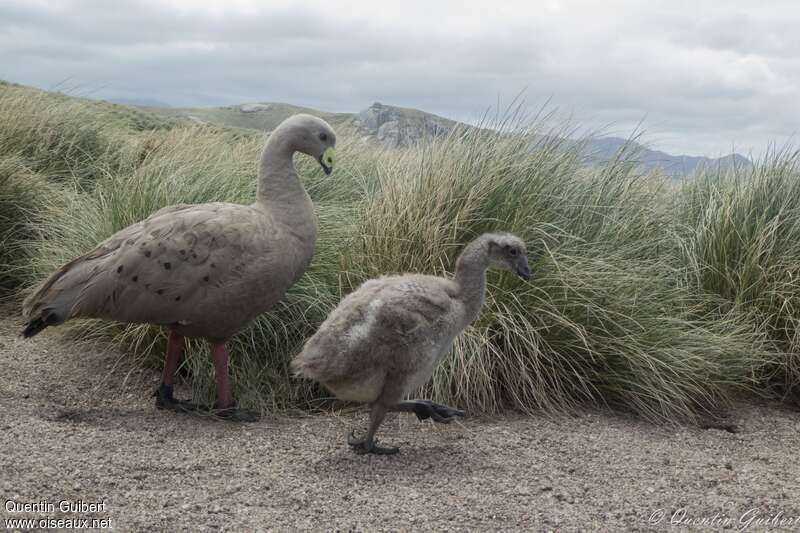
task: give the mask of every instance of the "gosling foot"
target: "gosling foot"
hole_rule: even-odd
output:
[[[366,438],[366,437],[359,439],[355,437],[355,433],[351,432],[348,436],[347,441],[355,453],[362,454],[389,455],[397,454],[399,452],[399,448],[395,447],[382,447],[377,445],[377,440],[373,438]]]
[[[456,417],[465,417],[464,411],[430,401],[431,400],[412,400],[401,403],[405,410],[409,410],[415,414],[420,421],[430,418],[437,423],[450,423]]]

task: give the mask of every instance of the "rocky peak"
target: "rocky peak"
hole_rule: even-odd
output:
[[[368,137],[388,146],[404,147],[412,145],[426,137],[435,137],[445,135],[456,126],[456,122],[416,110],[384,105],[379,102],[375,102],[369,107],[356,114],[355,121],[356,126]]]

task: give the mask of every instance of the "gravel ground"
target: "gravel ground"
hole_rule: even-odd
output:
[[[232,530],[397,531],[523,530],[528,531],[710,530],[800,530],[800,509],[798,412],[772,405],[745,403],[736,408],[744,431],[735,434],[713,429],[661,427],[601,411],[563,419],[512,415],[498,418],[467,418],[463,423],[440,426],[419,422],[410,414],[389,417],[380,433],[383,442],[401,446],[400,455],[387,457],[353,455],[343,441],[348,429],[365,427],[366,414],[301,417],[269,416],[255,424],[241,425],[155,410],[150,394],[158,379],[157,373],[131,368],[128,358],[111,348],[78,346],[53,330],[27,342],[17,338],[17,321],[1,319],[0,324],[0,487],[3,503],[2,518],[108,519],[116,531]],[[59,501],[103,502],[103,509],[60,512]],[[19,512],[9,506],[43,501],[56,507]]]

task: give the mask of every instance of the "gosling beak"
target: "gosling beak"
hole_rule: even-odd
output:
[[[516,269],[516,273],[523,279],[528,280],[531,278],[531,270],[528,264],[527,259],[523,257],[519,262]]]
[[[332,171],[334,162],[334,156],[335,152],[333,147],[328,147],[319,158],[318,160],[322,168],[326,175],[330,175]]]

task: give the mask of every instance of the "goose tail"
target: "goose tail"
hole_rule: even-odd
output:
[[[49,326],[54,326],[62,323],[71,317],[71,312],[76,296],[85,284],[74,283],[75,279],[71,276],[77,272],[79,275],[82,257],[69,262],[54,273],[37,287],[33,291],[24,301],[22,307],[22,313],[27,323],[20,335],[24,338],[33,337]]]
[[[25,328],[21,333],[22,338],[29,338],[35,336],[43,330],[48,327],[48,326],[42,318],[37,318],[28,322]]]

